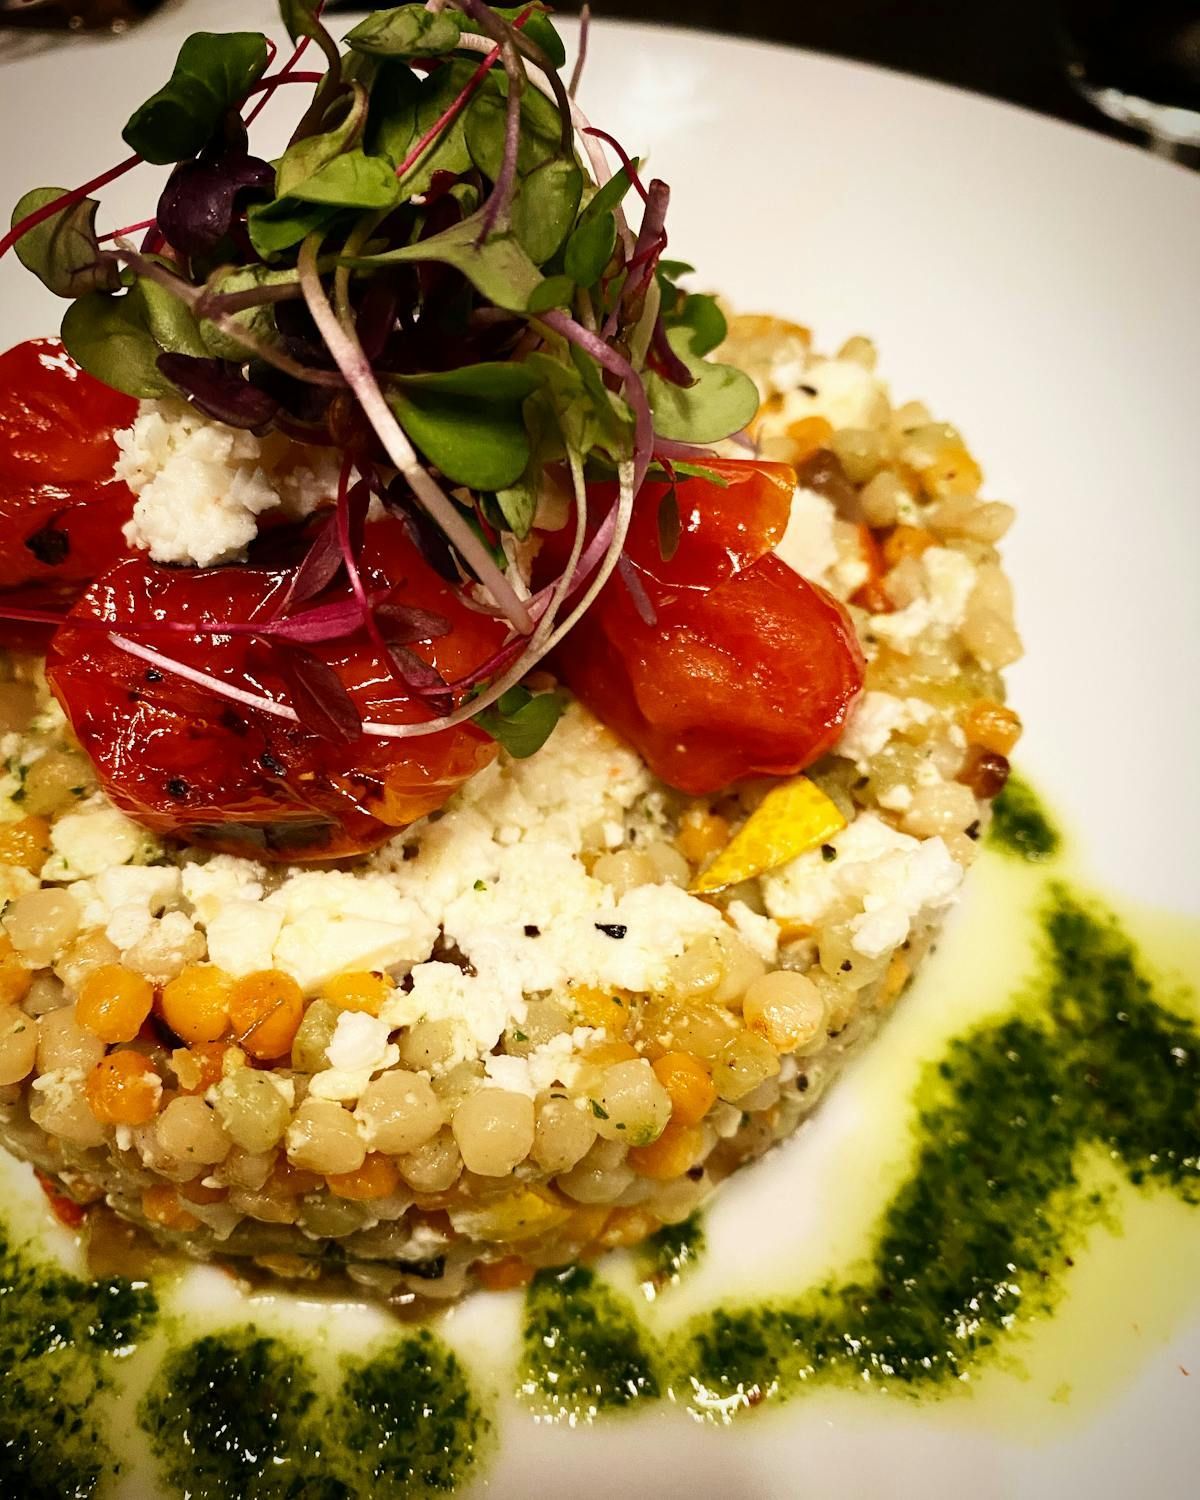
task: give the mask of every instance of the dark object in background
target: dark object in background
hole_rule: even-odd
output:
[[[1200,147],[1200,7],[1195,0],[1058,0],[1060,39],[1070,80],[1089,101],[1112,118],[1143,130],[1155,138],[1154,149],[1171,155],[1175,146]]]
[[[157,9],[163,0],[0,0],[0,26],[81,30],[121,30]]]

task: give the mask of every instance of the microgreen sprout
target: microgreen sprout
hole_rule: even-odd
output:
[[[278,68],[276,43],[255,33],[199,34],[185,44],[171,78],[134,113],[123,135],[135,152],[74,190],[39,189],[23,198],[1,243],[69,304],[61,330],[69,353],[94,376],[135,397],[183,398],[213,419],[265,433],[273,429],[339,449],[340,480],[327,525],[318,529],[276,614],[267,619],[114,622],[76,607],[71,627],[107,631],[117,648],[207,691],[330,737],[420,738],[471,720],[526,751],[557,714],[512,696],[524,677],[562,641],[618,569],[643,616],[653,612],[621,550],[649,466],[704,457],[704,444],[744,429],[757,403],[748,378],[706,359],[724,326],[714,302],[683,292],[664,257],[669,190],[583,113],[576,99],[590,24],[585,10],[578,58],[568,86],[558,71],[566,55],[541,0],[507,11],[476,0],[449,0],[373,13],[337,44],[312,0],[280,0],[293,49]],[[414,648],[450,626],[367,583],[358,561],[370,506],[398,515],[465,605],[505,620],[509,634],[490,655],[447,683]],[[426,715],[403,725],[364,718],[314,647],[357,634]],[[275,699],[174,658],[170,638],[256,634],[274,654],[289,699]],[[95,193],[144,160],[171,168],[152,216],[97,235]],[[564,568],[535,590],[527,568],[542,495],[570,479],[572,542]],[[313,90],[285,152],[271,165],[251,153],[247,132],[270,99]],[[618,475],[618,500],[589,512],[588,482]],[[54,612],[0,607],[0,615],[51,624]],[[642,204],[637,231],[627,224],[622,199],[631,187]],[[325,59],[322,72],[299,68],[310,46]],[[660,520],[666,542],[678,545],[677,516]]]

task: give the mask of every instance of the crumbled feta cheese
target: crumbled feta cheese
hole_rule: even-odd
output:
[[[917,638],[932,626],[943,631],[954,630],[962,623],[968,601],[976,583],[976,570],[969,558],[951,548],[929,547],[920,558],[926,593],[918,596],[902,610],[871,616],[871,632],[898,650],[906,652]]]
[[[485,1085],[516,1093],[522,1093],[532,1098],[536,1096],[537,1090],[532,1083],[528,1058],[497,1054],[485,1057]]]
[[[819,493],[804,487],[797,487],[794,492],[787,527],[775,550],[776,556],[803,577],[819,582],[838,561],[839,553],[834,537],[835,510],[831,502]]]
[[[347,1012],[340,1015],[326,1052],[331,1067],[314,1075],[310,1085],[310,1093],[318,1097],[343,1101],[356,1100],[365,1090],[373,1074],[394,1066],[399,1060],[399,1047],[389,1042],[389,1025],[363,1012]]]
[[[387,1023],[364,1012],[344,1012],[339,1017],[326,1051],[331,1067],[350,1070],[366,1068],[371,1069],[384,1066],[382,1060],[388,1052],[390,1030]]]
[[[263,881],[266,874],[265,867],[252,861],[225,854],[216,854],[203,863],[191,863],[184,866],[182,872],[182,891],[199,920],[205,923],[213,919],[225,903],[238,899],[256,901],[262,898],[264,891]]]
[[[43,867],[41,874],[44,881],[67,882],[97,875],[110,867],[123,865],[143,854],[147,847],[147,837],[142,829],[114,808],[106,805],[90,805],[77,811],[64,815],[51,828],[51,844],[54,851]]]
[[[119,451],[115,472],[137,495],[131,520],[124,529],[126,542],[148,551],[155,561],[208,566],[237,559],[257,533],[259,515],[280,506],[290,518],[302,518],[337,492],[336,458],[332,451],[291,443],[274,435],[265,439],[209,419],[181,402],[143,402],[133,426],[115,435]]]
[[[273,947],[274,966],[292,974],[306,991],[311,993],[337,974],[350,970],[394,970],[426,959],[438,934],[438,923],[413,900],[397,891],[392,883],[381,875],[305,871],[295,874],[261,904],[282,914],[282,925]]]
[[[878,800],[880,806],[890,811],[906,811],[913,803],[913,793],[911,789],[902,783],[897,784],[879,793]]]
[[[863,897],[864,913],[851,922],[853,948],[868,958],[878,958],[898,947],[907,939],[913,921],[923,911],[941,909],[953,899],[964,873],[939,836],[923,841],[914,849],[902,855],[894,854],[884,859],[873,873]]]
[[[205,924],[210,961],[237,977],[272,968],[274,961],[274,946],[283,925],[283,913],[250,900],[234,899],[225,903]]]
[[[814,358],[809,360],[799,383],[785,394],[781,410],[771,418],[771,426],[782,430],[801,419],[817,416],[825,417],[835,429],[875,427],[886,415],[889,407],[886,385],[870,370],[853,360]]]
[[[726,914],[739,934],[753,951],[768,964],[774,964],[778,959],[779,932],[777,924],[770,918],[755,911],[742,900],[732,900],[728,903]]]
[[[933,710],[923,700],[916,698],[902,699],[882,691],[868,691],[861,696],[851,711],[835,753],[855,761],[861,771],[866,769],[866,762],[881,751],[895,733],[926,723],[933,715]]]
[[[864,813],[830,841],[837,858],[827,862],[819,850],[811,850],[762,879],[764,901],[772,917],[816,928],[835,905],[852,903],[862,909],[851,921],[852,945],[865,956],[877,958],[904,942],[916,917],[923,911],[942,908],[954,897],[963,873],[939,837],[920,841],[896,830],[873,813]]]
[[[444,1066],[490,1053],[512,1021],[523,1021],[527,1009],[520,985],[514,973],[501,969],[485,977],[468,974],[450,962],[430,962],[417,965],[410,972],[411,990],[394,992],[381,1008],[380,1018],[392,1030],[424,1020],[452,1022],[454,1029],[454,1053]]]

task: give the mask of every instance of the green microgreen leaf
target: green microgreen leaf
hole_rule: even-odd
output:
[[[369,156],[359,150],[351,150],[337,157],[293,188],[290,195],[293,200],[348,208],[383,209],[397,206],[401,200],[401,192],[393,171],[385,159],[377,156]]]
[[[706,361],[696,355],[692,346],[693,331],[685,326],[668,331],[668,341],[697,381],[691,388],[682,388],[651,372],[645,376],[645,388],[653,414],[656,432],[670,440],[697,443],[715,442],[744,428],[757,411],[759,398],[754,384],[747,375],[731,366]]]
[[[394,155],[389,141],[386,148],[394,166],[399,167],[410,144],[428,132],[454,102],[475,72],[475,64],[456,60],[439,66],[419,87],[415,103],[414,131],[410,142]],[[471,159],[466,145],[464,117],[466,112],[462,111],[399,181],[405,198],[427,191],[435,172],[442,171],[457,175],[469,170]]]
[[[120,285],[120,269],[115,260],[102,258],[95,230],[96,200],[88,198],[78,202],[37,225],[18,240],[14,248],[20,262],[37,276],[53,294],[72,299],[92,290],[113,291]],[[34,189],[23,196],[14,208],[11,222],[13,227],[29,215],[64,195],[65,189],[48,187]]]
[[[292,42],[296,43],[303,37],[319,41],[323,28],[317,14],[319,0],[279,0],[280,14]]]
[[[390,388],[387,400],[402,427],[422,454],[453,483],[493,492],[513,484],[524,472],[531,452],[518,402],[482,401],[477,398],[409,387]]]
[[[663,258],[658,261],[656,269],[659,276],[673,283],[682,276],[695,273],[695,267],[689,263],[683,261]]]
[[[613,211],[620,205],[632,185],[632,179],[624,165],[605,185],[594,192],[581,215],[581,219],[591,219]],[[636,157],[632,163],[635,169],[640,165]]]
[[[352,84],[347,97],[347,107],[339,123],[330,130],[298,140],[288,147],[276,168],[276,198],[296,196],[299,187],[354,146],[363,132],[367,120],[368,95],[361,84]]]
[[[535,265],[542,265],[553,257],[564,243],[575,222],[583,186],[583,174],[576,163],[557,157],[545,162],[524,177],[513,204],[512,217],[513,231]]]
[[[522,34],[545,50],[556,69],[565,66],[566,56],[564,43],[542,7],[535,6],[522,30]],[[492,11],[512,24],[529,6],[492,6]],[[481,24],[468,16],[460,15],[458,19],[462,31],[477,34],[483,34]]]
[[[324,228],[332,222],[340,210],[324,204],[307,204],[288,198],[261,205],[251,205],[247,211],[247,227],[251,242],[257,253],[265,259],[269,259],[299,244],[313,229]]]
[[[558,693],[550,692],[533,695],[524,687],[515,687],[506,692],[489,708],[474,716],[473,722],[499,743],[511,757],[523,760],[537,752],[545,743],[564,711],[565,703]]]
[[[422,88],[417,77],[405,64],[384,63],[370,88],[368,118],[364,139],[368,153],[385,156],[394,169],[404,158],[416,138],[416,111]]]
[[[122,296],[94,290],[73,301],[62,322],[61,335],[68,352],[88,373],[127,395],[145,399],[156,398],[173,393],[175,388],[157,368],[157,358],[165,349],[186,353],[207,353],[187,306],[153,283],[140,279]]]
[[[539,381],[536,372],[524,363],[504,362],[482,362],[446,371],[390,376],[390,380],[410,391],[427,391],[444,395],[469,397],[480,400],[518,403],[538,387]]]
[[[209,279],[208,289],[219,296],[296,281],[295,270],[273,270],[263,265],[254,264],[241,267],[225,268]],[[269,342],[276,337],[274,310],[269,304],[263,303],[245,308],[231,315],[235,322],[250,337],[261,342]],[[199,330],[207,353],[213,357],[244,362],[246,358],[246,347],[207,319],[200,319]]]
[[[479,237],[483,224],[481,215],[476,214],[429,238],[377,254],[343,258],[342,263],[366,269],[405,263],[436,262],[452,266],[461,272],[484,297],[505,310],[522,312],[526,310],[531,295],[543,278],[512,232],[494,233],[480,244]]]
[[[590,287],[598,281],[611,260],[615,249],[617,229],[614,214],[610,211],[596,216],[584,217],[568,239],[564,256],[564,271],[579,287]]]
[[[187,38],[180,49],[170,80],[135,111],[121,134],[128,145],[150,163],[163,165],[189,159],[202,149],[267,68],[268,54],[265,38],[259,33],[216,34],[201,32]]]
[[[547,311],[556,307],[565,307],[570,305],[576,289],[574,281],[568,276],[562,274],[548,277],[537,286],[528,301],[527,310],[534,314]]]
[[[400,57],[433,56],[453,50],[459,43],[460,27],[456,16],[450,12],[429,12],[422,4],[409,4],[373,14],[354,27],[344,38],[345,44],[355,51],[379,56]]]
[[[707,294],[690,293],[684,295],[677,311],[664,318],[665,326],[685,328],[691,331],[690,349],[694,355],[702,357],[710,353],[724,341],[727,333],[727,321],[715,297]]]
[[[490,180],[495,181],[500,172],[504,154],[508,84],[503,75],[492,75],[487,86],[481,89],[466,111],[465,138],[472,162]],[[517,172],[523,176],[558,154],[562,143],[561,121],[555,106],[536,89],[529,85],[521,95],[521,126],[517,158]]]
[[[506,524],[518,539],[523,539],[529,534],[537,508],[538,500],[537,488],[532,477],[527,473],[514,484],[496,492],[495,501]]]
[[[681,536],[681,520],[676,486],[672,483],[660,499],[657,516],[658,541],[660,556],[664,562],[669,562],[677,551]]]

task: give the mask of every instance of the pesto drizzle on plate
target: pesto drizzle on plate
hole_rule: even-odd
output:
[[[919,1085],[914,1166],[880,1217],[872,1256],[846,1277],[788,1299],[764,1304],[733,1302],[692,1319],[654,1361],[651,1343],[614,1322],[610,1291],[589,1272],[540,1277],[529,1293],[522,1389],[576,1421],[666,1390],[700,1411],[730,1417],[771,1397],[787,1397],[816,1382],[942,1393],[987,1361],[1010,1330],[1054,1308],[1071,1262],[1070,1250],[1109,1205],[1079,1174],[1085,1151],[1101,1152],[1136,1186],[1169,1189],[1188,1203],[1200,1203],[1200,1035],[1194,1022],[1173,1012],[1156,992],[1133,945],[1113,919],[1058,882],[1045,892],[1039,978],[1008,1015],[956,1037]],[[630,1379],[634,1347],[647,1363],[640,1383]]]

